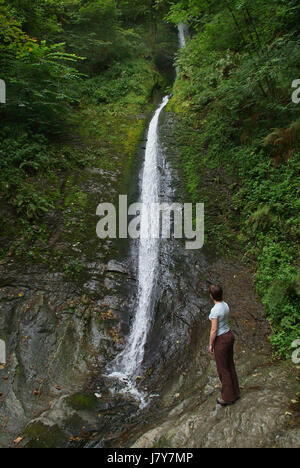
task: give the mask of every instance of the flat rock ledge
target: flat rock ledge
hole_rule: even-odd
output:
[[[242,398],[234,406],[223,408],[215,403],[220,390],[215,390],[204,402],[196,395],[184,400],[171,410],[166,419],[159,425],[147,431],[133,444],[133,448],[152,448],[156,447],[171,448],[261,448],[272,447],[293,448],[300,447],[300,428],[296,421],[299,417],[299,412],[292,404],[297,389],[292,377],[292,370],[286,363],[255,370],[242,380]],[[217,386],[217,378],[213,378],[207,387],[207,391]],[[239,373],[244,370],[237,365]],[[213,372],[212,364],[209,372]]]

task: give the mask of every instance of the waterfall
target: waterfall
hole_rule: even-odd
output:
[[[156,111],[149,126],[142,179],[141,198],[142,205],[139,246],[138,283],[138,300],[137,309],[132,328],[125,347],[121,354],[117,356],[114,365],[114,372],[110,374],[110,377],[115,377],[127,384],[127,391],[143,400],[143,396],[135,388],[134,381],[144,357],[144,350],[153,315],[154,302],[153,297],[159,261],[159,239],[153,235],[158,232],[159,226],[159,219],[151,213],[152,203],[159,203],[159,180],[158,163],[159,141],[158,131],[160,114],[168,102],[170,96],[166,96]]]
[[[185,47],[186,47],[186,40],[189,35],[189,30],[187,25],[183,23],[181,23],[178,25],[178,29],[179,47],[181,49]],[[179,67],[176,67],[176,73],[178,76],[179,71]]]
[[[159,232],[159,220],[151,211],[152,205],[159,202],[159,191],[160,187],[158,166],[159,144],[159,118],[162,111],[168,102],[170,96],[166,96],[156,111],[149,125],[145,155],[145,159],[142,177],[141,198],[142,205],[139,246],[138,277],[138,302],[135,317],[124,349],[117,357],[112,365],[111,372],[107,377],[114,378],[125,385],[121,393],[129,393],[141,402],[141,408],[146,406],[146,396],[136,388],[136,379],[144,358],[145,347],[149,330],[152,322],[155,303],[155,289],[159,263],[160,240],[154,234]],[[188,32],[186,25],[181,24],[178,26],[180,47],[185,47]]]
[[[187,38],[189,34],[189,30],[187,25],[183,23],[181,23],[178,25],[179,37],[179,44],[180,48],[184,48],[186,45],[186,38]]]

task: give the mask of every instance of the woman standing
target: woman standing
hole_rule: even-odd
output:
[[[235,339],[229,325],[229,318],[230,310],[228,304],[223,301],[223,291],[221,287],[214,285],[210,287],[210,296],[214,303],[215,304],[211,311],[209,318],[212,323],[210,338],[209,351],[211,354],[215,356],[218,374],[222,384],[222,397],[217,399],[217,403],[223,406],[233,405],[240,397],[240,390],[233,357],[234,353],[234,343]]]

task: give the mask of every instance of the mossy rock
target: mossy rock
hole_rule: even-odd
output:
[[[79,393],[75,394],[68,398],[66,402],[69,407],[78,411],[91,410],[95,408],[96,408],[98,400],[97,399],[94,395],[87,395]]]
[[[171,445],[167,438],[164,436],[162,436],[157,442],[156,441],[152,447],[153,448],[170,448]]]
[[[67,441],[68,437],[64,431],[57,425],[52,426],[48,426],[40,422],[35,422],[26,427],[24,433],[24,437],[29,440],[26,444],[26,448],[60,448],[64,447]]]

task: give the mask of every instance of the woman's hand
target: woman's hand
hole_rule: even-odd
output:
[[[210,355],[214,355],[214,344],[217,336],[218,328],[218,319],[212,319],[212,324],[210,336],[209,351]]]

